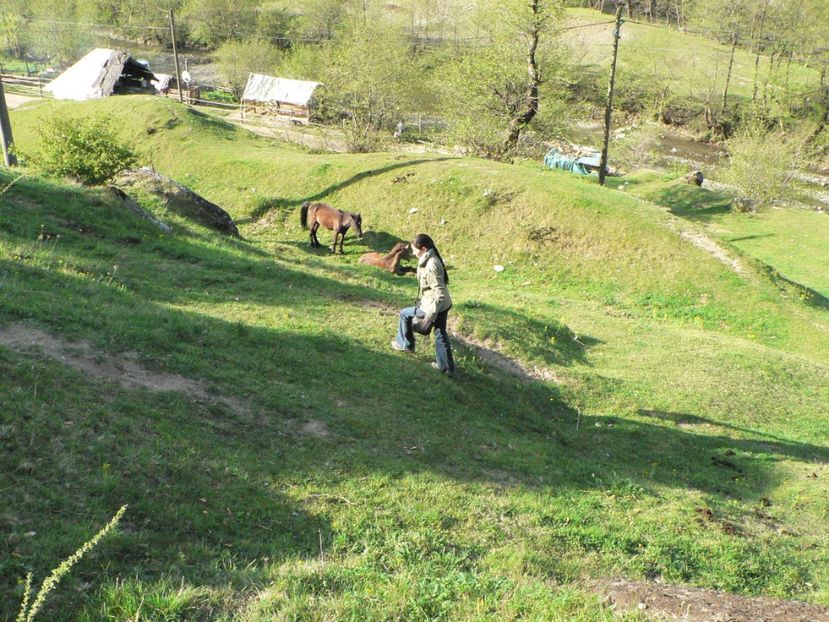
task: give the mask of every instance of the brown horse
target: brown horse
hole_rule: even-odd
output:
[[[303,229],[310,227],[310,242],[312,247],[319,247],[320,243],[316,235],[317,229],[321,225],[334,232],[334,239],[331,251],[335,254],[338,238],[340,246],[340,254],[344,253],[343,248],[344,237],[349,228],[353,225],[358,236],[362,239],[362,220],[360,214],[342,211],[324,203],[316,203],[304,202],[301,207],[300,219]]]
[[[409,245],[403,242],[399,242],[393,247],[389,253],[384,256],[380,253],[374,252],[367,253],[361,256],[360,263],[371,265],[381,268],[393,274],[399,274],[399,266],[401,259],[408,249]]]

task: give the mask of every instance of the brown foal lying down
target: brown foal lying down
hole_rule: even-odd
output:
[[[399,265],[402,257],[408,249],[409,244],[402,242],[398,242],[387,255],[383,255],[377,252],[372,252],[362,255],[359,261],[364,264],[372,265],[381,268],[394,274],[400,274]]]

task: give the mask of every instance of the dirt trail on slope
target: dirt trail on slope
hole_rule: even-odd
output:
[[[115,356],[96,350],[86,342],[68,342],[29,325],[17,323],[0,327],[0,345],[16,352],[25,352],[36,349],[49,358],[59,362],[79,372],[92,380],[117,383],[128,389],[142,388],[155,392],[174,392],[183,394],[202,402],[223,405],[239,416],[265,423],[267,413],[261,412],[247,400],[235,396],[221,395],[210,392],[205,383],[179,375],[149,370],[140,364],[136,353],[128,352]],[[307,418],[304,423],[292,420],[284,422],[289,432],[295,432],[303,436],[330,438],[332,434],[321,421]]]
[[[486,343],[470,336],[462,335],[456,331],[456,324],[450,319],[448,330],[451,339],[472,352],[486,365],[509,375],[518,377],[524,384],[539,381],[560,383],[561,380],[552,368],[539,366],[529,366],[500,352]],[[365,308],[378,311],[385,316],[396,316],[400,310],[390,305],[380,302],[361,299],[360,304]],[[341,299],[355,302],[352,297],[344,297]],[[423,336],[418,338],[424,340]]]

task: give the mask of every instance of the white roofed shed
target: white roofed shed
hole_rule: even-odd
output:
[[[310,118],[311,109],[314,104],[314,92],[320,84],[316,82],[276,77],[253,73],[249,77],[242,99],[242,114],[250,112],[255,114],[287,116],[293,119],[308,122]]]

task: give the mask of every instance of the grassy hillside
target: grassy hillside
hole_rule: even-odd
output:
[[[786,279],[798,283],[824,297],[829,297],[829,255],[825,251],[825,241],[829,232],[829,218],[826,214],[803,209],[781,208],[765,209],[758,214],[746,215],[733,212],[730,208],[731,198],[719,193],[674,182],[666,183],[664,176],[648,172],[643,172],[624,180],[634,194],[665,206],[678,216],[700,224],[714,236],[756,258],[776,271]]]
[[[624,23],[618,61],[622,80],[618,85],[623,89],[625,76],[629,79],[632,74],[647,76],[650,86],[669,85],[672,93],[680,96],[703,97],[710,91],[714,102],[721,98],[729,63],[730,47],[694,33],[685,33],[658,23]],[[568,26],[580,26],[590,24],[604,24],[591,27],[579,27],[566,32],[565,37],[579,49],[578,62],[586,68],[594,67],[602,69],[609,67],[612,47],[613,16],[588,9],[568,9]],[[819,71],[796,63],[774,67],[770,74],[768,56],[762,56],[759,77],[761,95],[763,82],[769,81],[768,93],[772,98],[780,95],[787,83],[794,91],[815,88],[819,85]],[[729,90],[731,97],[751,99],[754,91],[755,56],[746,50],[738,49],[735,54]]]
[[[0,557],[0,620],[13,620],[27,570],[40,578],[95,531],[124,502],[130,506],[120,532],[82,562],[49,600],[49,620],[145,619],[150,620],[408,620],[613,620],[585,581],[591,577],[626,576],[829,603],[826,476],[829,388],[826,310],[800,300],[786,284],[776,285],[745,256],[741,275],[679,236],[688,225],[652,204],[568,175],[475,160],[393,155],[341,156],[308,153],[258,139],[162,99],[118,98],[64,107],[80,115],[109,112],[146,161],[222,205],[237,219],[245,240],[229,240],[170,214],[153,198],[142,203],[176,228],[170,236],[127,214],[106,193],[29,176],[0,197],[0,370],[3,506],[0,513],[7,554]],[[389,350],[398,308],[412,301],[414,279],[390,276],[356,262],[361,251],[385,249],[421,230],[432,232],[451,265],[455,331],[518,360],[535,377],[519,378],[493,366],[485,351],[456,343],[460,373],[451,381],[430,369],[431,343],[409,357]],[[311,250],[298,224],[298,205],[315,198],[362,213],[368,230],[361,242],[348,238],[344,257]],[[40,115],[53,112],[51,104],[13,114],[17,144],[30,149]]]

